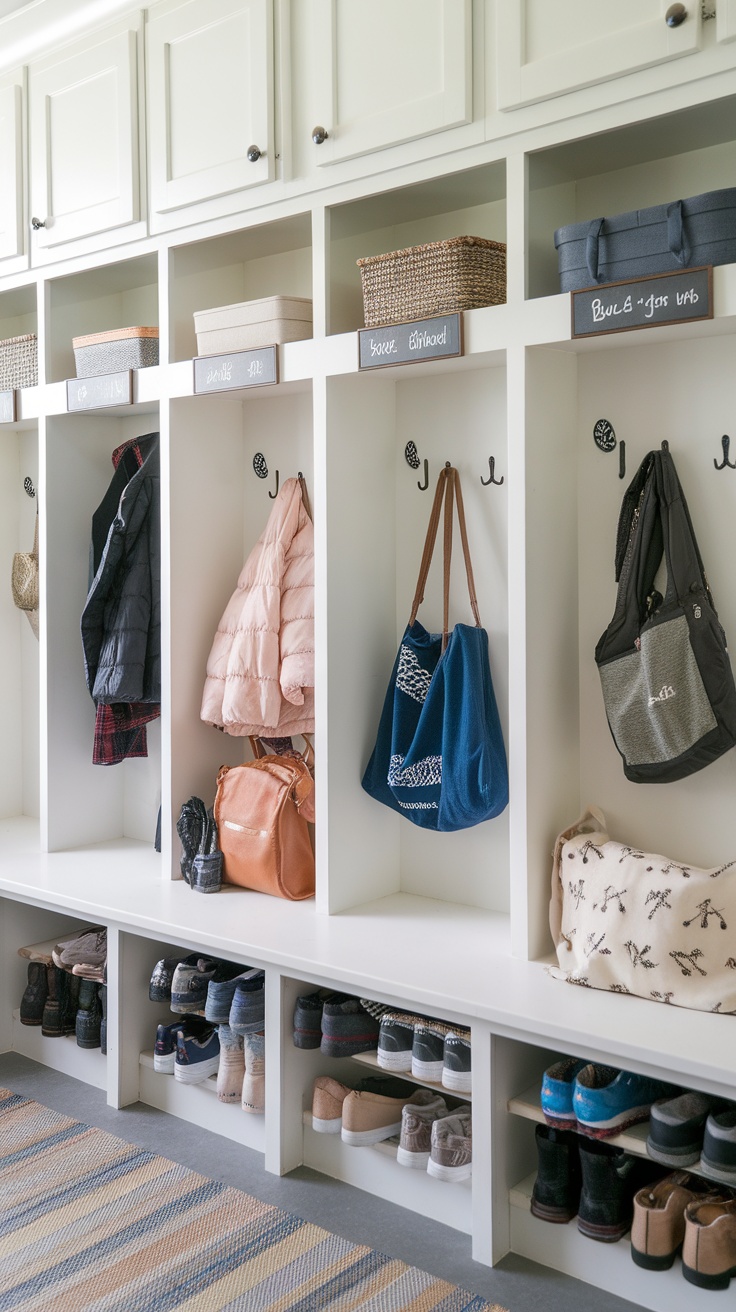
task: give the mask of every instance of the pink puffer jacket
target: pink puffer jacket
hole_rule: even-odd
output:
[[[264,531],[243,567],[236,589],[220,621],[207,664],[207,672],[200,718],[234,736],[261,735],[275,737],[314,731],[314,583],[313,524],[305,507],[300,480],[290,479],[283,483]]]

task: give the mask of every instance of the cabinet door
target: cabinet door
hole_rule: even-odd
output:
[[[33,241],[42,249],[131,223],[139,218],[139,178],[137,88],[137,40],[135,31],[126,30],[108,38],[90,38],[30,66],[31,214],[46,225],[37,230]]]
[[[371,0],[370,4],[356,4],[354,0],[316,0],[314,7],[317,63],[313,74],[323,92],[323,126],[329,135],[315,153],[319,165],[342,160],[470,122],[472,117],[472,23],[471,0]]]
[[[0,260],[22,255],[25,249],[23,211],[23,156],[22,133],[22,85],[15,79],[0,87]]]
[[[272,0],[191,0],[183,5],[160,4],[150,11],[148,29],[149,107],[152,211],[160,213],[266,182],[273,178],[273,93]]]
[[[676,27],[669,27],[664,19],[671,0],[617,0],[609,5],[585,0],[503,0],[497,7],[497,73],[499,109],[509,109],[541,100],[695,52],[702,46],[702,21],[699,0],[688,3],[686,20]]]

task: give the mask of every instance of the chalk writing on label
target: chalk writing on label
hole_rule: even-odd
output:
[[[712,317],[712,268],[702,268],[661,275],[572,292],[572,336],[576,337],[672,323],[687,322]]]
[[[459,312],[423,320],[368,329],[359,331],[359,368],[381,367],[390,364],[406,364],[418,360],[426,360],[463,354],[461,317]]]
[[[207,357],[197,357],[194,361],[194,393],[230,390],[259,385],[273,384],[278,382],[277,347],[272,345],[231,354]]]
[[[92,376],[81,379],[68,379],[66,383],[67,397],[67,411],[73,411],[131,404],[132,400],[132,370],[124,370],[116,373]]]

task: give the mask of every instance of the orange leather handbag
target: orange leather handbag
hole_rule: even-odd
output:
[[[285,756],[264,754],[259,740],[251,738],[255,759],[238,767],[222,766],[218,773],[214,812],[223,859],[223,877],[226,882],[291,900],[300,900],[313,896],[315,889],[315,862],[308,824],[314,817],[314,781],[310,772],[314,752],[309,743],[303,757],[295,753]]]

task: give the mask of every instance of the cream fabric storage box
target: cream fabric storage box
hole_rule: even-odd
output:
[[[312,299],[278,295],[242,303],[194,312],[198,355],[209,355],[250,349],[312,337]]]
[[[145,327],[138,326],[106,331],[72,338],[77,377],[81,378],[131,369],[141,369],[159,364],[159,327]]]
[[[33,333],[0,340],[0,391],[35,386],[38,382],[38,363],[37,336]]]

